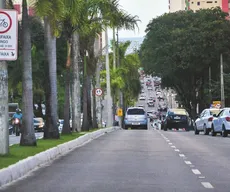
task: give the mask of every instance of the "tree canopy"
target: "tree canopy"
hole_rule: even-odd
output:
[[[147,34],[141,47],[140,53],[140,57],[145,70],[149,74],[157,74],[161,76],[163,86],[173,88],[178,93],[181,103],[190,113],[193,117],[195,114],[196,104],[199,102],[204,102],[205,99],[203,91],[208,80],[208,70],[210,66],[214,72],[219,71],[219,63],[220,53],[228,54],[230,47],[230,23],[226,19],[227,13],[222,12],[220,8],[215,8],[211,9],[203,9],[195,12],[191,11],[180,11],[173,13],[168,13],[154,19],[148,24],[146,31]]]

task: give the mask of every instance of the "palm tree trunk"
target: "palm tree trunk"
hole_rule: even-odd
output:
[[[47,66],[48,74],[47,83],[46,98],[48,99],[46,103],[46,108],[49,108],[46,112],[46,120],[44,134],[44,139],[52,138],[53,139],[58,139],[60,138],[58,126],[57,121],[58,123],[57,104],[57,76],[56,69],[57,71],[56,64],[57,66],[56,53],[56,39],[52,34],[49,22],[47,18],[44,19],[45,27],[45,48],[46,56],[48,67]]]
[[[22,28],[22,51],[23,73],[23,98],[22,96],[23,104],[23,120],[22,133],[20,141],[20,145],[23,146],[35,146],[37,145],[34,128],[33,121],[33,100],[32,79],[32,68],[31,47],[31,35],[29,26],[30,26],[28,15],[27,5],[27,1],[23,0]]]
[[[93,111],[92,109],[93,113],[93,128],[98,128],[97,118],[97,114],[96,107],[97,107],[96,103],[97,105],[96,100],[96,95],[94,94],[92,94],[93,100]],[[93,90],[95,90],[96,86],[96,79],[95,74],[92,79]]]
[[[82,131],[89,131],[89,128],[90,124],[89,126],[88,110],[88,85],[87,68],[87,59],[85,55],[84,57],[84,65],[83,76],[84,74],[83,81],[83,116]]]
[[[67,56],[66,67],[66,71],[65,76],[66,74],[65,85],[65,95],[64,112],[64,123],[62,131],[63,134],[69,134],[71,133],[70,126],[70,77],[71,73],[70,69],[71,57],[71,47],[70,39],[67,43]]]
[[[92,91],[91,86],[91,76],[89,75],[87,75],[87,88],[88,86],[87,95],[87,101],[88,115],[89,128],[90,130],[93,126],[92,118],[91,103],[91,89]]]
[[[80,78],[80,72],[79,57],[77,56],[81,55],[79,53],[79,35],[78,33],[74,33],[72,36],[72,55],[71,53],[72,61],[72,70],[73,74],[72,79],[72,130],[75,131],[81,131],[81,97]]]

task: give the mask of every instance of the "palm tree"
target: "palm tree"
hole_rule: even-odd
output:
[[[23,0],[22,7],[23,5],[22,22],[22,47],[23,75],[23,118],[22,133],[20,143],[21,146],[36,146],[37,144],[34,130],[33,121],[33,100],[32,79],[32,69],[31,48],[31,39],[30,28],[27,26],[30,26],[28,15],[27,5],[27,1]]]
[[[56,37],[59,33],[58,25],[57,21],[60,20],[60,16],[63,11],[64,7],[63,1],[59,0],[40,0],[35,2],[35,6],[37,14],[44,19],[45,41],[45,54],[46,52],[45,61],[47,64],[45,70],[48,78],[46,80],[46,117],[44,135],[44,139],[52,138],[55,139],[60,139],[58,127],[57,102],[57,66],[56,43]]]

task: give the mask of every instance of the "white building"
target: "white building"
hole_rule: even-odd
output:
[[[182,10],[185,10],[186,7],[185,0],[169,0],[169,12],[174,12]]]

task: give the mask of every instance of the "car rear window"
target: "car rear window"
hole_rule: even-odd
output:
[[[128,115],[144,115],[145,113],[146,112],[142,109],[138,109],[136,108],[134,109],[129,109],[127,112]]]
[[[213,114],[218,115],[220,111],[219,109],[214,110],[216,109],[212,110],[210,110],[210,115],[215,115]]]
[[[173,110],[175,111],[171,111],[170,110],[169,115],[187,115],[186,111],[184,110]]]

